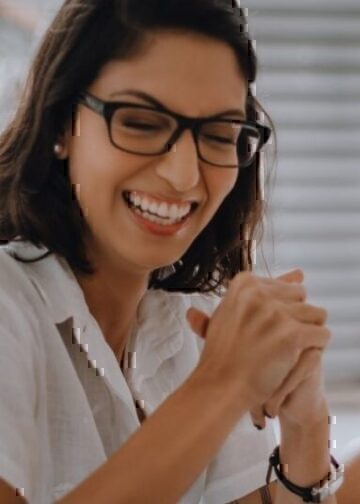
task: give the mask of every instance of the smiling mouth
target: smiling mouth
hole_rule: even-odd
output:
[[[126,191],[122,192],[122,196],[125,202],[130,209],[137,209],[143,212],[144,212],[141,207],[137,206],[130,200],[129,195],[130,197],[130,192]],[[191,203],[191,207],[189,213],[187,214],[178,221],[180,222],[185,221],[191,215],[195,212],[199,205],[200,204],[196,202],[192,202],[194,203]],[[159,219],[163,219],[165,223],[168,219],[168,217],[163,217],[155,213],[152,213],[149,208],[146,212],[147,213]]]

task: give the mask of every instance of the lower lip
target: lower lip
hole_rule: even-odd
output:
[[[137,224],[144,230],[156,235],[161,236],[170,236],[175,234],[185,227],[191,217],[193,212],[188,215],[185,220],[180,221],[180,222],[175,224],[162,226],[156,223],[150,221],[144,218],[140,215],[136,213],[129,207],[125,201],[123,202],[127,208]]]

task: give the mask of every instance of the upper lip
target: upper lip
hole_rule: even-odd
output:
[[[165,202],[169,204],[183,205],[188,204],[197,204],[200,202],[196,199],[192,198],[193,199],[180,200],[178,199],[176,200],[170,197],[152,193],[143,191],[135,190],[134,190],[123,191],[126,193],[136,193],[140,195],[141,196],[147,196],[152,199],[161,202]]]

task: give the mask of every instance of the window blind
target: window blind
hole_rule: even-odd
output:
[[[303,267],[310,302],[325,307],[329,314],[329,325],[333,336],[324,361],[327,381],[360,380],[360,29],[360,5],[357,0],[347,0],[339,3],[332,0],[304,0],[300,3],[277,0],[253,0],[247,2],[250,33],[255,40],[260,67],[257,89],[257,95],[275,122],[278,138],[278,155],[273,180],[265,190],[265,200],[269,199],[267,214],[265,239],[262,247],[269,269],[273,273],[287,270],[295,266]],[[256,270],[262,273],[266,270],[265,262],[258,250]]]

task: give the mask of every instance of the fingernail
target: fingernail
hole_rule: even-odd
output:
[[[259,430],[263,430],[263,427],[259,425],[255,424],[253,425]]]
[[[263,412],[264,416],[268,418],[268,419],[272,419],[274,418],[270,415],[268,413],[265,408],[263,408]]]

